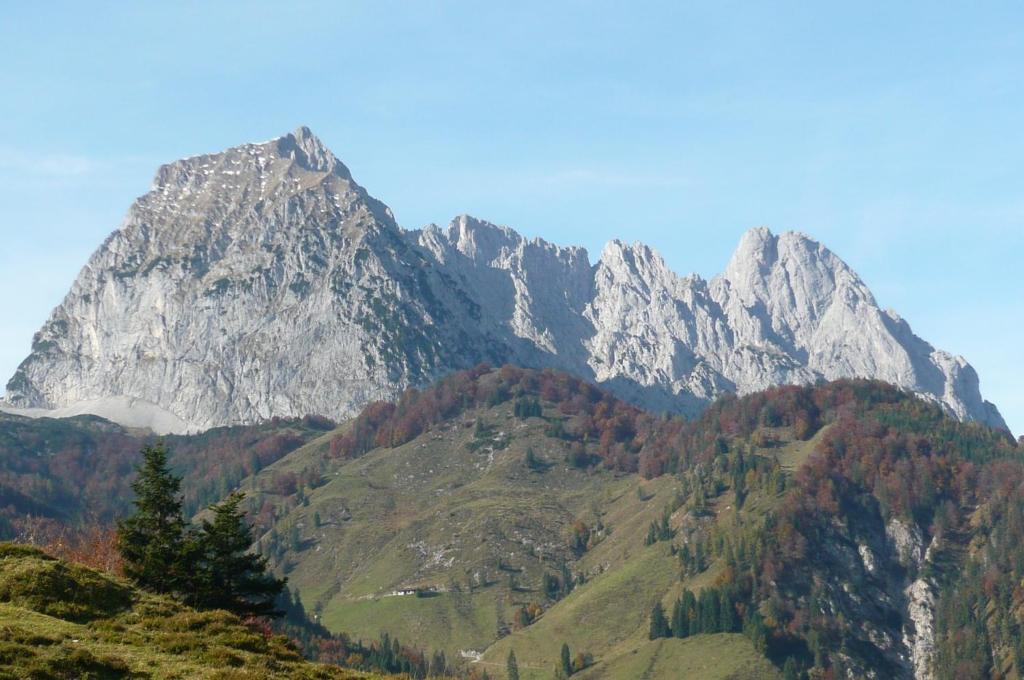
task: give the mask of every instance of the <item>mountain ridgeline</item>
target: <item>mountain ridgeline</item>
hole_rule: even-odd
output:
[[[96,251],[33,342],[32,351],[7,384],[5,408],[32,415],[96,414],[129,425],[176,433],[315,413],[340,420],[355,414],[369,402],[396,398],[404,389],[483,362],[565,370],[602,385],[620,397],[652,411],[696,415],[721,393],[747,393],[780,384],[807,384],[844,377],[874,378],[898,385],[938,403],[953,416],[1005,428],[997,409],[981,398],[976,372],[962,359],[931,347],[894,313],[882,310],[857,275],[831,251],[800,233],[773,234],[762,228],[747,232],[724,272],[710,280],[675,275],[657,253],[640,243],[609,242],[595,265],[582,248],[556,246],[464,215],[445,228],[400,229],[389,209],[356,184],[347,168],[305,127],[278,139],[182,160],[160,167],[150,192],[135,201],[122,225]]]

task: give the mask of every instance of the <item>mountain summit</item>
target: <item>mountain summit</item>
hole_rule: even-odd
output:
[[[903,319],[879,308],[867,287],[840,258],[807,236],[758,228],[746,233],[723,274],[709,281],[674,274],[657,252],[642,244],[609,243],[593,266],[583,248],[556,246],[464,215],[445,228],[401,229],[386,206],[369,195],[311,130],[304,127],[277,139],[177,161],[159,168],[152,189],[133,204],[122,226],[101,245],[33,341],[32,351],[8,383],[5,408],[32,413],[96,413],[124,423],[177,432],[313,412],[339,418],[354,414],[361,406],[482,361],[564,369],[600,383],[621,396],[649,408],[694,414],[721,392],[748,393],[771,385],[847,377],[881,378],[937,402],[955,416],[1006,428],[997,408],[981,398],[976,372],[964,359],[937,350],[914,334]]]

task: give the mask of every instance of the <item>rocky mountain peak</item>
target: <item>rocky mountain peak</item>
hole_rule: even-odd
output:
[[[31,353],[7,385],[8,407],[90,412],[137,425],[144,421],[166,429],[193,429],[315,413],[343,419],[368,403],[481,361],[560,368],[601,383],[623,397],[649,408],[694,414],[722,391],[750,392],[772,385],[845,377],[877,377],[932,399],[959,417],[1005,427],[995,407],[982,399],[975,372],[963,359],[941,352],[913,334],[906,322],[879,309],[867,287],[837,255],[804,234],[759,228],[746,232],[723,274],[710,281],[676,275],[656,251],[641,243],[609,242],[593,267],[584,248],[558,246],[467,215],[456,217],[446,229],[401,230],[386,207],[354,182],[348,170],[307,127],[276,139],[176,161],[159,169],[154,188],[131,207],[124,224],[97,251],[37,337]]]
[[[671,270],[660,253],[649,246],[638,241],[628,244],[622,241],[615,239],[606,244],[602,252],[600,260],[601,265],[633,277],[648,281],[678,278],[677,274]]]
[[[745,232],[722,275],[734,291],[743,294],[748,300],[761,299],[771,295],[770,287],[781,282],[787,282],[789,286],[802,286],[809,299],[828,298],[839,284],[864,288],[857,275],[835,254],[816,240],[800,232],[790,231],[775,236],[767,227],[758,227]]]
[[[308,127],[302,126],[294,131],[276,140],[277,150],[281,157],[293,159],[301,168],[316,172],[332,172],[347,179],[352,179],[349,171]]]
[[[767,323],[766,332],[789,337],[786,341],[805,346],[814,344],[814,335],[826,317],[840,318],[860,314],[862,310],[878,310],[871,292],[852,269],[840,258],[819,242],[800,232],[786,232],[776,236],[764,226],[746,232],[725,270],[713,283],[717,299],[726,307],[742,306]]]
[[[447,232],[447,238],[459,252],[471,259],[484,264],[489,263],[500,257],[502,251],[516,250],[524,240],[519,234],[510,228],[493,224],[464,214],[457,217],[450,223]]]

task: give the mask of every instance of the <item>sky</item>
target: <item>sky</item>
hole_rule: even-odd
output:
[[[562,244],[584,244],[595,262],[605,241],[614,238],[651,244],[677,272],[712,276],[723,268],[744,231],[754,226],[803,231],[829,246],[860,274],[883,307],[895,309],[932,345],[966,357],[979,372],[983,396],[997,404],[1014,433],[1024,433],[1024,274],[1024,3],[989,3],[387,2],[8,3],[0,22],[0,384],[28,353],[32,335],[60,301],[89,255],[120,223],[130,203],[147,190],[158,166],[177,158],[268,139],[307,124],[349,167],[357,181],[392,208],[400,224],[411,229],[466,213]]]

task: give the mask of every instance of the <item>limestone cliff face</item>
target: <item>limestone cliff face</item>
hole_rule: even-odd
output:
[[[280,139],[180,161],[160,168],[152,190],[133,205],[122,227],[93,255],[65,299],[35,338],[33,350],[8,385],[7,400],[15,406],[57,408],[88,401],[101,415],[124,420],[133,407],[168,412],[179,429],[199,429],[293,414],[316,413],[341,416],[454,368],[504,356],[504,348],[479,333],[471,320],[480,312],[447,279],[447,273],[409,245],[388,209],[353,182],[347,169],[305,128]]]
[[[89,412],[170,432],[310,413],[344,418],[368,403],[481,361],[561,368],[602,383],[625,398],[654,409],[695,413],[719,393],[848,376],[881,378],[935,400],[957,416],[1005,428],[996,408],[981,398],[976,372],[962,359],[931,348],[896,315],[879,309],[867,288],[839,258],[805,235],[748,231],[724,273],[711,281],[675,275],[656,252],[641,244],[610,243],[594,266],[582,248],[561,248],[463,215],[445,229],[401,230],[386,207],[354,182],[347,168],[305,127],[278,139],[178,161],[160,168],[151,190],[131,207],[124,223],[92,256],[66,297],[34,339],[33,350],[8,383],[5,408]]]

